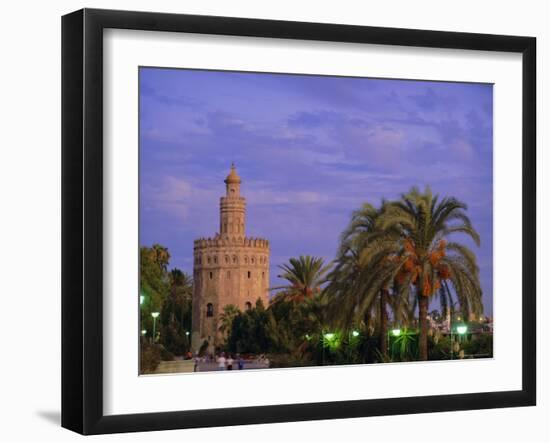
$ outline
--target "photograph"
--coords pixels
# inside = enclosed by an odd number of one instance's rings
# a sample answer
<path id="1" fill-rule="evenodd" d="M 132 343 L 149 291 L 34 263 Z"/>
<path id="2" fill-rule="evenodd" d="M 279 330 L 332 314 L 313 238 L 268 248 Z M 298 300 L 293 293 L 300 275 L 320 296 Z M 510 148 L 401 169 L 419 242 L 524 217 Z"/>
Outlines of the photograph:
<path id="1" fill-rule="evenodd" d="M 152 374 L 492 358 L 493 328 L 492 254 L 493 202 L 493 85 L 473 83 L 139 67 L 139 110 L 140 374 Z"/>

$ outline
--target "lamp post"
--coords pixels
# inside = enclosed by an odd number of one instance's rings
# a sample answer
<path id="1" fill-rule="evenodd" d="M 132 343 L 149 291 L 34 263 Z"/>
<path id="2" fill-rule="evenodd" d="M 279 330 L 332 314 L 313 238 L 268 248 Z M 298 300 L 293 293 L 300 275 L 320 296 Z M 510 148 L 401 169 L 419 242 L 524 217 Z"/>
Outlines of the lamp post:
<path id="1" fill-rule="evenodd" d="M 457 331 L 457 332 L 459 335 L 459 339 L 460 343 L 462 341 L 462 337 L 467 333 L 467 326 L 463 324 L 456 327 Z"/>
<path id="2" fill-rule="evenodd" d="M 153 318 L 153 343 L 155 343 L 156 339 L 156 320 L 159 315 L 159 312 L 152 312 L 151 315 Z"/>
<path id="3" fill-rule="evenodd" d="M 348 364 L 352 362 L 352 358 L 353 350 L 352 345 L 353 347 L 355 342 L 352 340 L 355 339 L 359 337 L 360 333 L 358 330 L 352 330 L 349 334 L 347 348 L 347 355 L 348 360 L 347 362 Z"/>
<path id="4" fill-rule="evenodd" d="M 324 366 L 325 354 L 325 341 L 326 339 L 327 343 L 334 338 L 335 334 L 333 333 L 327 332 L 329 333 L 323 333 L 322 336 L 322 345 L 323 349 L 322 354 L 322 362 Z"/>
<path id="5" fill-rule="evenodd" d="M 401 334 L 401 329 L 398 327 L 394 327 L 396 328 L 391 329 L 391 331 L 389 330 L 387 334 L 388 334 L 387 347 L 388 356 L 389 356 L 391 348 L 391 343 L 390 332 L 392 336 L 397 337 Z"/>
<path id="6" fill-rule="evenodd" d="M 467 325 L 463 324 L 461 324 L 456 327 L 456 331 L 459 337 L 459 344 L 462 340 L 462 338 L 467 332 Z M 451 337 L 451 360 L 453 359 L 454 355 L 454 347 L 453 334 L 453 330 L 452 327 L 450 331 Z"/>

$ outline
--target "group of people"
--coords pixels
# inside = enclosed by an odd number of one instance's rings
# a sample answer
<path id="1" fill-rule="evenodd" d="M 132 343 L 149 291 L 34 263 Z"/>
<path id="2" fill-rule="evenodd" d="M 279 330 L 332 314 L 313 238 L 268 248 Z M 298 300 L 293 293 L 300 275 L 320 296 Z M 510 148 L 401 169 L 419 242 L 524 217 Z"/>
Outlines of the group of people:
<path id="1" fill-rule="evenodd" d="M 218 354 L 206 354 L 201 356 L 196 352 L 193 358 L 194 362 L 194 372 L 203 371 L 211 371 L 215 369 L 219 371 L 230 370 L 236 369 L 241 370 L 245 368 L 245 360 L 239 353 L 234 357 L 231 353 L 221 352 Z M 270 367 L 270 360 L 263 354 L 253 359 L 248 359 L 248 364 L 247 369 L 261 369 Z"/>
<path id="2" fill-rule="evenodd" d="M 216 361 L 218 365 L 218 370 L 233 370 L 233 366 L 235 361 L 229 353 L 226 358 L 224 351 L 217 357 Z M 237 363 L 237 368 L 241 371 L 244 367 L 244 361 L 240 355 L 237 355 L 236 359 Z"/>

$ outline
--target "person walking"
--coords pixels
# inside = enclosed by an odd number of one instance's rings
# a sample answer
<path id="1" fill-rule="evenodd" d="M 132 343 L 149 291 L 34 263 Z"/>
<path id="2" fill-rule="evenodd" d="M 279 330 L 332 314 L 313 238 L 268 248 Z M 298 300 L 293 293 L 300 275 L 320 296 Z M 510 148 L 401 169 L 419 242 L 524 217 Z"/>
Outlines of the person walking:
<path id="1" fill-rule="evenodd" d="M 224 353 L 222 352 L 218 358 L 217 360 L 218 366 L 218 370 L 221 371 L 226 369 L 226 359 Z"/>
<path id="2" fill-rule="evenodd" d="M 237 355 L 238 361 L 238 369 L 241 370 L 244 368 L 244 359 L 241 357 L 243 356 Z"/>
<path id="3" fill-rule="evenodd" d="M 227 361 L 227 370 L 232 370 L 233 368 L 233 363 L 234 361 L 231 355 L 229 355 Z"/>

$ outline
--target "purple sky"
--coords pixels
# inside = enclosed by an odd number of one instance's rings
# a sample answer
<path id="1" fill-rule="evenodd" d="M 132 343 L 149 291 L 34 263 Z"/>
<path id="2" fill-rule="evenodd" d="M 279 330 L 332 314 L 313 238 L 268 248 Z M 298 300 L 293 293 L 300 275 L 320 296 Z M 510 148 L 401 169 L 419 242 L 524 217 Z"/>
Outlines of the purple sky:
<path id="1" fill-rule="evenodd" d="M 193 239 L 204 236 L 213 236 L 218 229 L 218 203 L 225 190 L 224 179 L 233 160 L 242 179 L 241 193 L 247 198 L 247 235 L 268 238 L 271 243 L 271 285 L 277 285 L 278 265 L 286 262 L 289 257 L 309 254 L 333 260 L 340 234 L 349 222 L 351 212 L 367 200 L 378 205 L 382 197 L 393 199 L 413 186 L 430 186 L 435 194 L 455 196 L 469 205 L 468 212 L 483 241 L 480 249 L 467 241 L 477 254 L 480 267 L 486 313 L 492 316 L 492 85 L 396 80 L 140 68 L 140 245 L 159 243 L 169 248 L 172 257 L 170 265 L 192 274 Z"/>

